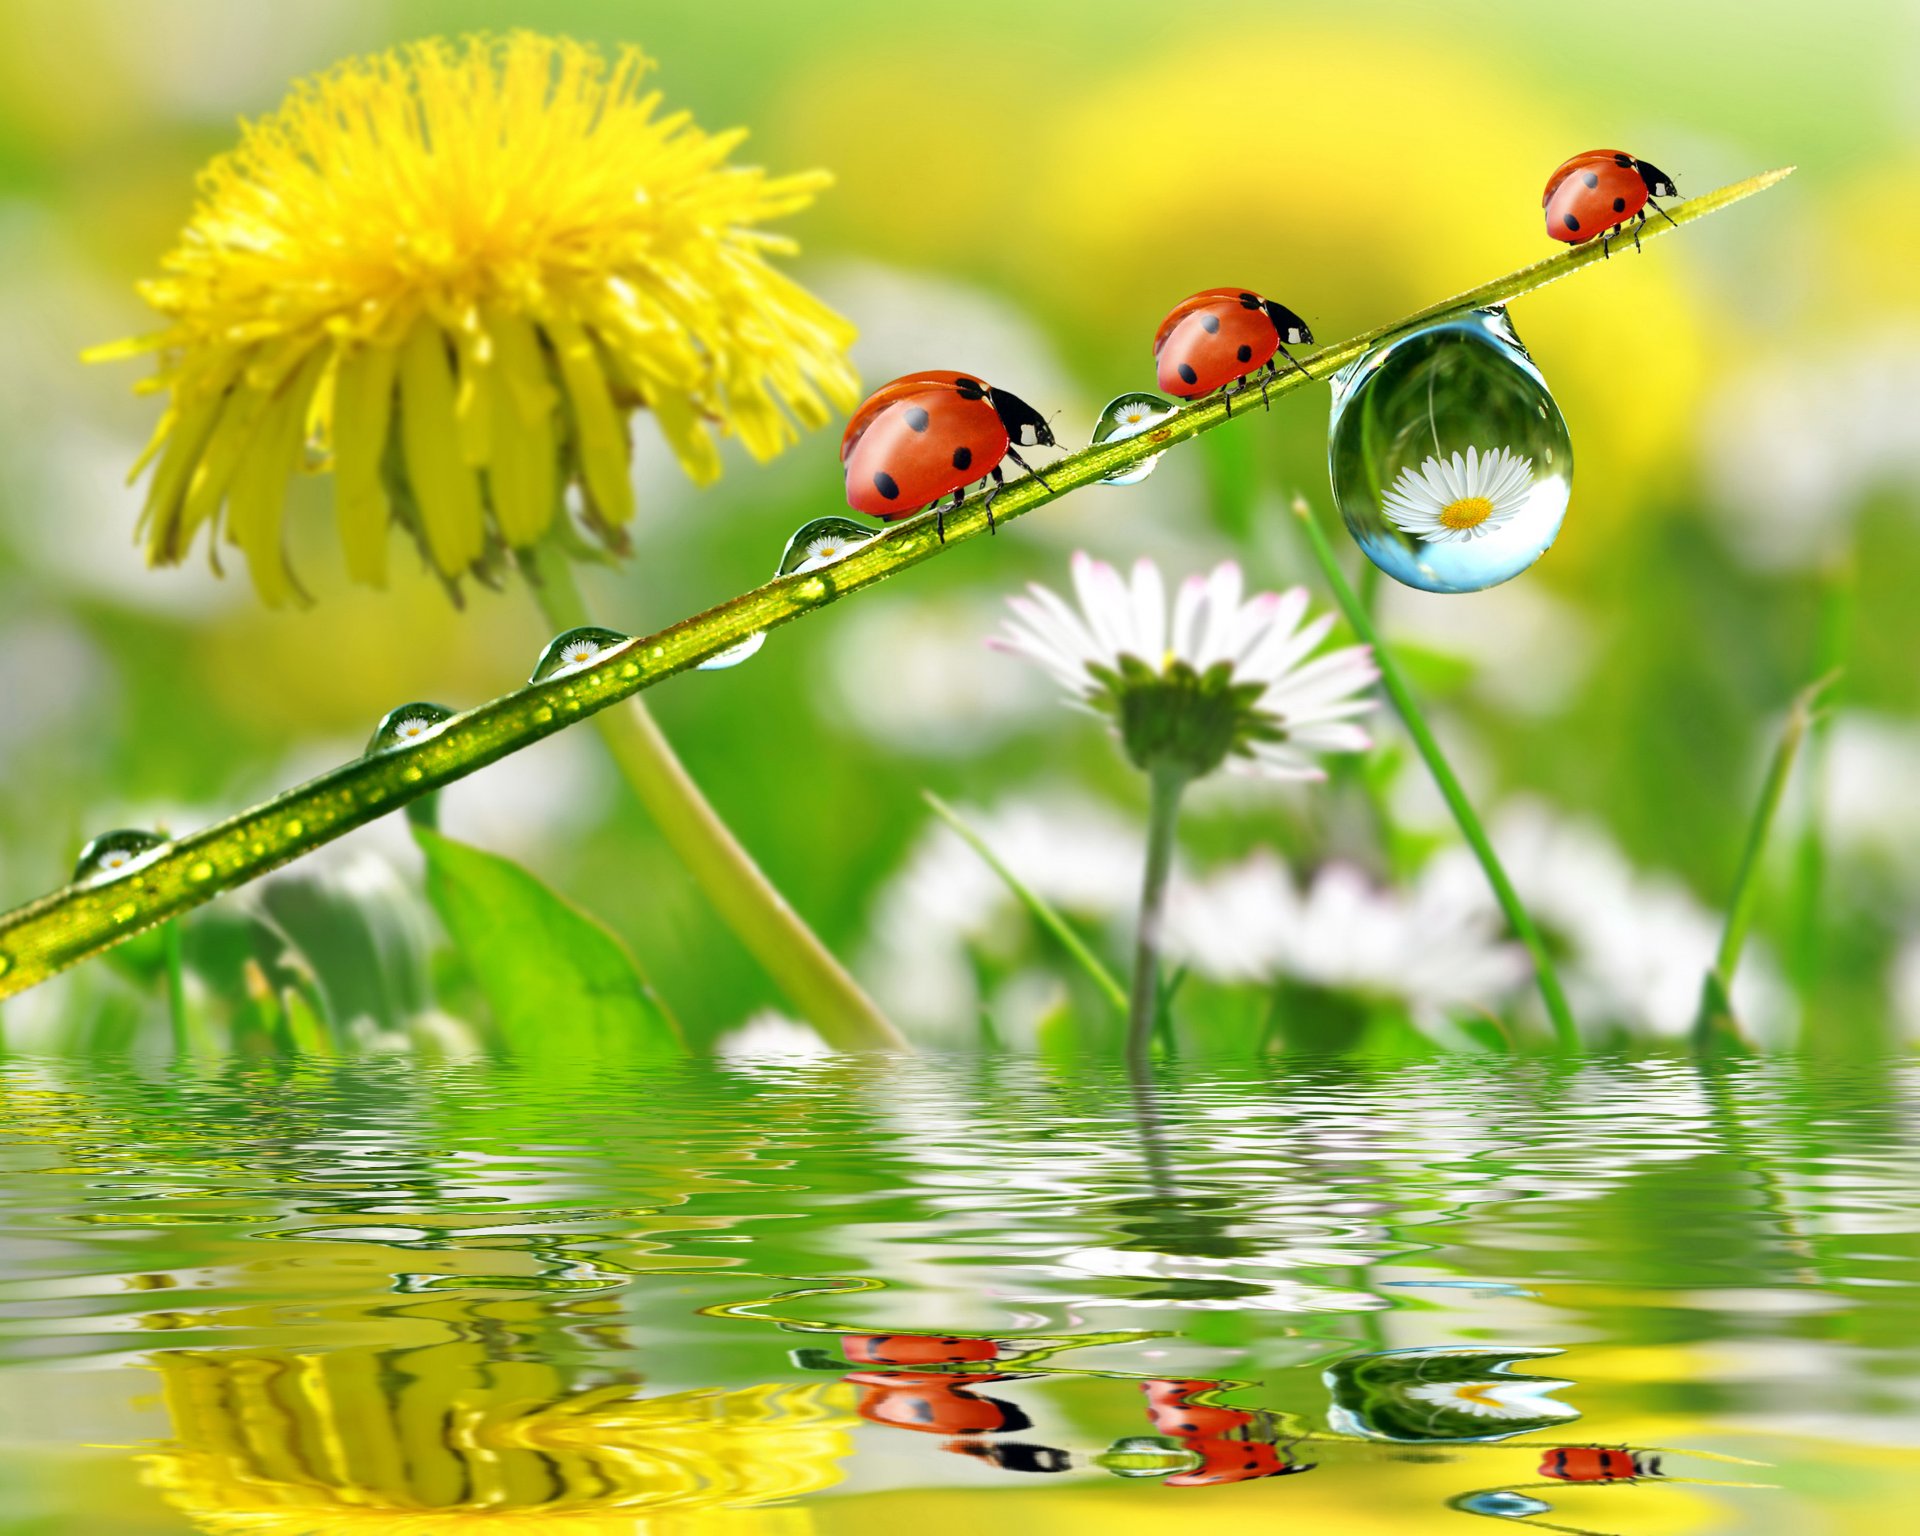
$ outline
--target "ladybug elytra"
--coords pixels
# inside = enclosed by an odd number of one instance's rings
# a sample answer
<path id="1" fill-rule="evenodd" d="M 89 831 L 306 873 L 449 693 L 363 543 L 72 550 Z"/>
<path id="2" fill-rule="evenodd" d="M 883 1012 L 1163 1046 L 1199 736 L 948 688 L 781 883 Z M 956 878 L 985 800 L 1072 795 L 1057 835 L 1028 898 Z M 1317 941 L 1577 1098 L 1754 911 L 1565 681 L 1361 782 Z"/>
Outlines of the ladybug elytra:
<path id="1" fill-rule="evenodd" d="M 1000 1347 L 994 1340 L 974 1337 L 932 1335 L 849 1334 L 841 1336 L 841 1346 L 846 1359 L 855 1365 L 918 1366 L 986 1361 L 999 1357 Z"/>
<path id="2" fill-rule="evenodd" d="M 990 476 L 994 483 L 984 502 L 990 531 L 995 531 L 991 503 L 1004 484 L 1001 461 L 1009 458 L 1050 490 L 1050 484 L 1021 457 L 1018 447 L 1053 446 L 1055 439 L 1045 419 L 1026 401 L 964 373 L 938 370 L 909 374 L 885 385 L 860 406 L 848 424 L 841 447 L 847 503 L 855 510 L 888 522 L 906 517 L 951 495 L 957 507 L 967 486 Z M 944 541 L 944 506 L 937 525 Z"/>
<path id="3" fill-rule="evenodd" d="M 1213 288 L 1183 299 L 1162 321 L 1153 343 L 1159 388 L 1179 398 L 1191 401 L 1220 390 L 1226 393 L 1231 414 L 1231 397 L 1245 387 L 1245 380 L 1264 367 L 1262 393 L 1277 374 L 1274 356 L 1283 354 L 1295 370 L 1312 377 L 1288 349 L 1288 344 L 1311 344 L 1314 339 L 1306 321 L 1285 306 L 1244 288 Z"/>
<path id="4" fill-rule="evenodd" d="M 870 1422 L 897 1428 L 955 1436 L 969 1436 L 1002 1432 L 1017 1432 L 1031 1427 L 1031 1420 L 1015 1403 L 975 1393 L 975 1389 L 988 1383 L 1017 1378 L 1003 1373 L 954 1374 L 937 1372 L 855 1372 L 843 1378 L 861 1391 L 855 1411 Z"/>
<path id="5" fill-rule="evenodd" d="M 1539 1468 L 1540 1475 L 1572 1482 L 1613 1482 L 1660 1475 L 1659 1456 L 1618 1448 L 1588 1446 L 1555 1448 L 1544 1455 Z"/>
<path id="6" fill-rule="evenodd" d="M 1557 168 L 1548 181 L 1542 197 L 1547 233 L 1553 238 L 1575 246 L 1600 236 L 1604 254 L 1610 256 L 1610 240 L 1619 235 L 1626 221 L 1638 215 L 1631 234 L 1638 251 L 1640 230 L 1646 225 L 1649 205 L 1671 224 L 1673 220 L 1654 198 L 1679 196 L 1671 177 L 1656 167 L 1620 150 L 1598 149 L 1576 155 Z"/>

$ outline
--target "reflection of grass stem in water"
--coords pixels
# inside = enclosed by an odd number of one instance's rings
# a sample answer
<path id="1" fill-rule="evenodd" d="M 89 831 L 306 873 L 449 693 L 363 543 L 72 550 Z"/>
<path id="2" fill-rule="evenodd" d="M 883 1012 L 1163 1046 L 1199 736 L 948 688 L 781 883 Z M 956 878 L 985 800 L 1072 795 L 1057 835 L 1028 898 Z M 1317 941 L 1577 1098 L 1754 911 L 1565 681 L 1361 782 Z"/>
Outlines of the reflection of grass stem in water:
<path id="1" fill-rule="evenodd" d="M 12 995 L 171 916 L 178 915 L 448 784 L 770 629 L 792 621 L 989 533 L 983 495 L 944 515 L 945 540 L 935 537 L 931 516 L 906 520 L 825 571 L 785 576 L 652 635 L 615 648 L 575 672 L 509 693 L 464 712 L 420 744 L 358 760 L 161 849 L 133 875 L 89 886 L 67 886 L 0 918 L 0 997 Z M 1071 491 L 1103 481 L 1204 432 L 1259 413 L 1228 414 L 1228 402 L 1216 397 L 1184 408 L 1147 433 L 1075 452 L 1045 466 L 1046 484 L 1025 476 L 999 492 L 992 511 L 1001 526 Z M 1597 242 L 1565 250 L 1421 311 L 1305 356 L 1314 378 L 1290 371 L 1269 387 L 1269 396 L 1282 397 L 1355 361 L 1383 337 L 1458 311 L 1495 305 L 1602 262 Z M 1789 166 L 1689 199 L 1672 210 L 1674 223 L 1649 226 L 1640 236 L 1647 245 L 1786 178 Z"/>

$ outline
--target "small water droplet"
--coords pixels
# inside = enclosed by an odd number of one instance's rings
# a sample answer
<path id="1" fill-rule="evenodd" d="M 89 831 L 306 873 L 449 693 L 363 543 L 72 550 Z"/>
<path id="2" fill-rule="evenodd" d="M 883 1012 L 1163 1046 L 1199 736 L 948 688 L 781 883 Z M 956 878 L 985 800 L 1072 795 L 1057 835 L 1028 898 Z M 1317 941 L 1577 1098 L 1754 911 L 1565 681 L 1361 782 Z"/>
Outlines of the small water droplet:
<path id="1" fill-rule="evenodd" d="M 544 704 L 536 707 L 533 713 L 533 718 L 536 723 L 541 724 L 549 723 L 554 717 L 554 713 L 551 707 Z"/>
<path id="2" fill-rule="evenodd" d="M 593 664 L 610 650 L 629 642 L 630 636 L 604 628 L 588 626 L 568 630 L 551 641 L 542 653 L 529 681 L 537 684 L 555 676 Z"/>
<path id="3" fill-rule="evenodd" d="M 289 839 L 298 839 L 303 835 L 305 830 L 304 821 L 298 818 L 293 818 L 286 823 L 284 829 L 285 836 Z"/>
<path id="4" fill-rule="evenodd" d="M 740 643 L 718 653 L 697 665 L 695 670 L 705 671 L 724 670 L 741 664 L 757 653 L 765 643 L 767 637 L 765 632 L 756 632 Z"/>
<path id="5" fill-rule="evenodd" d="M 1542 1500 L 1509 1490 L 1489 1490 L 1460 1497 L 1454 1507 L 1463 1511 L 1480 1515 L 1516 1519 L 1523 1519 L 1552 1511 L 1552 1506 Z"/>
<path id="6" fill-rule="evenodd" d="M 875 530 L 844 517 L 828 516 L 812 520 L 800 527 L 789 540 L 775 571 L 776 576 L 817 570 L 841 560 L 878 536 Z"/>
<path id="7" fill-rule="evenodd" d="M 139 913 L 137 904 L 129 902 L 118 905 L 111 910 L 110 919 L 114 924 L 125 924 L 133 921 Z"/>
<path id="8" fill-rule="evenodd" d="M 368 744 L 366 755 L 414 744 L 433 735 L 455 712 L 435 703 L 417 701 L 392 709 L 380 721 Z"/>
<path id="9" fill-rule="evenodd" d="M 640 669 L 637 663 L 629 661 L 623 664 L 619 670 L 619 675 L 624 679 L 632 679 L 638 677 L 640 673 Z"/>
<path id="10" fill-rule="evenodd" d="M 1463 312 L 1384 340 L 1338 374 L 1333 381 L 1328 453 L 1333 494 L 1350 533 L 1374 565 L 1408 586 L 1439 593 L 1473 592 L 1508 580 L 1529 568 L 1554 543 L 1568 507 L 1572 468 L 1571 440 L 1556 402 L 1502 309 Z"/>
<path id="11" fill-rule="evenodd" d="M 1091 439 L 1093 446 L 1123 441 L 1136 437 L 1165 421 L 1177 412 L 1177 403 L 1150 392 L 1132 392 L 1117 397 L 1104 408 L 1097 421 Z M 1133 485 L 1145 480 L 1154 470 L 1164 454 L 1154 454 L 1125 470 L 1102 478 L 1101 484 L 1116 486 Z"/>
<path id="12" fill-rule="evenodd" d="M 214 874 L 214 868 L 211 862 L 204 860 L 200 860 L 191 865 L 188 871 L 188 878 L 195 882 L 204 882 L 210 880 Z"/>
<path id="13" fill-rule="evenodd" d="M 1092 1457 L 1095 1464 L 1114 1475 L 1129 1478 L 1159 1478 L 1198 1468 L 1203 1462 L 1202 1455 L 1172 1438 L 1155 1436 L 1129 1436 L 1118 1439 L 1105 1451 Z"/>
<path id="14" fill-rule="evenodd" d="M 166 841 L 163 837 L 144 829 L 118 829 L 101 834 L 87 842 L 79 853 L 72 878 L 74 883 L 111 879 L 126 873 Z"/>

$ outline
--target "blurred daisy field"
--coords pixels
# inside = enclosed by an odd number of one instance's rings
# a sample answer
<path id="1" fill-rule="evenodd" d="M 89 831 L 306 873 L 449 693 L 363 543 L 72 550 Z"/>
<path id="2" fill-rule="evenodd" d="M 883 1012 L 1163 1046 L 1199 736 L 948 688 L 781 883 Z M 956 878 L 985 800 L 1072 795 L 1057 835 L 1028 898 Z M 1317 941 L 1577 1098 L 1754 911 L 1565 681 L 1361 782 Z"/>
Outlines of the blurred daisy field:
<path id="1" fill-rule="evenodd" d="M 1778 163 L 1800 171 L 1767 196 L 1512 305 L 1510 318 L 1564 417 L 1578 467 L 1558 540 L 1530 571 L 1479 594 L 1438 595 L 1371 578 L 1369 606 L 1546 942 L 1587 1046 L 1678 1044 L 1693 1025 L 1771 749 L 1797 689 L 1839 668 L 1764 847 L 1732 1007 L 1755 1043 L 1858 1053 L 1920 1032 L 1920 834 L 1907 790 L 1920 758 L 1909 585 L 1920 563 L 1912 419 L 1920 388 L 1920 303 L 1896 228 L 1917 163 L 1910 83 L 1920 32 L 1909 7 L 1860 2 L 1827 14 L 1626 4 L 1597 19 L 1526 6 L 1240 5 L 1201 18 L 1164 5 L 703 7 L 347 1 L 285 12 L 204 0 L 149 7 L 23 0 L 0 71 L 0 302 L 13 343 L 0 370 L 0 658 L 0 896 L 15 906 L 61 884 L 86 840 L 113 827 L 190 831 L 358 753 L 386 712 L 414 700 L 464 708 L 515 686 L 556 631 L 508 567 L 551 517 L 551 465 L 515 446 L 515 411 L 572 449 L 573 552 L 595 622 L 645 634 L 765 580 L 802 524 L 844 512 L 835 433 L 864 389 L 929 366 L 969 370 L 1035 405 L 1064 449 L 1086 443 L 1105 400 L 1153 388 L 1152 327 L 1181 295 L 1221 283 L 1257 286 L 1335 341 L 1547 254 L 1537 199 L 1548 170 L 1591 142 L 1647 154 L 1693 195 Z M 1125 573 L 1145 556 L 1171 591 L 1232 561 L 1249 597 L 1307 588 L 1315 617 L 1334 610 L 1285 503 L 1302 491 L 1328 515 L 1325 387 L 1173 452 L 1140 484 L 1088 489 L 770 639 L 741 665 L 679 678 L 646 697 L 705 799 L 879 1012 L 921 1047 L 1111 1052 L 1121 1023 L 1037 903 L 1111 973 L 1129 965 L 1149 813 L 1147 777 L 1025 658 L 986 646 L 1030 583 L 1069 592 L 1076 553 Z M 547 281 L 524 305 L 422 310 L 453 362 L 432 363 L 385 300 L 327 346 L 393 335 L 414 504 L 392 507 L 353 392 L 368 367 L 303 362 L 297 304 L 236 359 L 181 337 L 233 333 L 235 288 L 285 274 L 204 266 L 206 249 L 279 217 L 326 252 L 403 194 L 350 152 L 276 213 L 198 174 L 303 79 L 414 40 L 528 26 L 611 60 L 641 50 L 654 180 L 727 159 L 748 175 L 691 218 L 767 234 L 610 312 Z M 1500 1050 L 1547 1035 L 1530 965 L 1391 708 L 1353 714 L 1365 749 L 1295 754 L 1325 779 L 1201 776 L 1185 798 L 1167 880 L 1164 964 L 1185 1049 Z M 257 990 L 297 991 L 339 1049 L 494 1050 L 498 995 L 432 898 L 423 843 L 393 816 L 184 921 L 186 1007 L 226 1040 Z M 687 1046 L 724 1049 L 807 1014 L 755 958 L 589 731 L 566 731 L 452 785 L 437 798 L 439 833 L 507 861 L 619 948 Z M 211 431 L 200 480 L 232 479 L 224 528 L 169 456 L 193 423 L 186 393 L 144 479 L 126 482 L 166 400 L 200 366 L 327 381 L 307 419 L 334 473 L 300 474 L 295 433 L 277 474 Z M 149 937 L 4 1004 L 14 1047 L 167 1046 L 166 960 Z M 740 348 L 729 396 L 614 338 L 681 324 L 686 358 Z M 1449 518 L 1446 456 L 1412 463 L 1389 503 L 1403 531 Z M 1525 460 L 1489 455 L 1473 481 L 1490 538 L 1515 514 Z M 1686 70 L 1569 70 L 1595 28 Z M 549 185 L 536 151 L 496 195 L 536 205 Z M 153 340 L 152 361 L 80 362 L 118 336 Z M 606 379 L 566 371 L 570 315 Z M 859 547 L 859 523 L 815 529 L 804 550 Z M 535 327 L 562 360 L 550 382 L 526 371 Z M 447 74 L 477 136 L 494 107 Z M 447 452 L 428 441 L 429 390 L 444 390 Z M 991 851 L 1001 873 L 925 800 L 930 791 Z M 498 483 L 482 518 L 458 476 Z M 439 259 L 398 213 L 392 238 Z M 501 357 L 493 399 L 472 360 Z"/>

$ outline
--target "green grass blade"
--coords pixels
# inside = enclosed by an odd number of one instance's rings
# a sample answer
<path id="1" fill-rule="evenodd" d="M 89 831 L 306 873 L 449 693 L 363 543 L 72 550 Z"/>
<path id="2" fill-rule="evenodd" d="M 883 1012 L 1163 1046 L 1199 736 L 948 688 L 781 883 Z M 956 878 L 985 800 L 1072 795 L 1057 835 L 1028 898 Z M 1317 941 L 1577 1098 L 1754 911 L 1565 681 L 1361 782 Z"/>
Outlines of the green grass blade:
<path id="1" fill-rule="evenodd" d="M 1512 928 L 1531 955 L 1539 988 L 1557 1044 L 1574 1049 L 1580 1045 L 1577 1027 L 1545 942 L 1513 887 L 1470 800 L 1440 748 L 1390 652 L 1385 648 L 1368 614 L 1339 567 L 1332 548 L 1304 499 L 1296 497 L 1292 507 L 1305 531 L 1310 549 L 1350 626 L 1372 649 L 1382 684 L 1474 854 Z"/>
<path id="2" fill-rule="evenodd" d="M 1088 977 L 1119 1013 L 1126 1014 L 1128 1003 L 1127 993 L 1065 920 L 1047 902 L 1022 881 L 998 857 L 984 839 L 956 811 L 931 791 L 922 791 L 929 805 L 977 854 Z"/>

